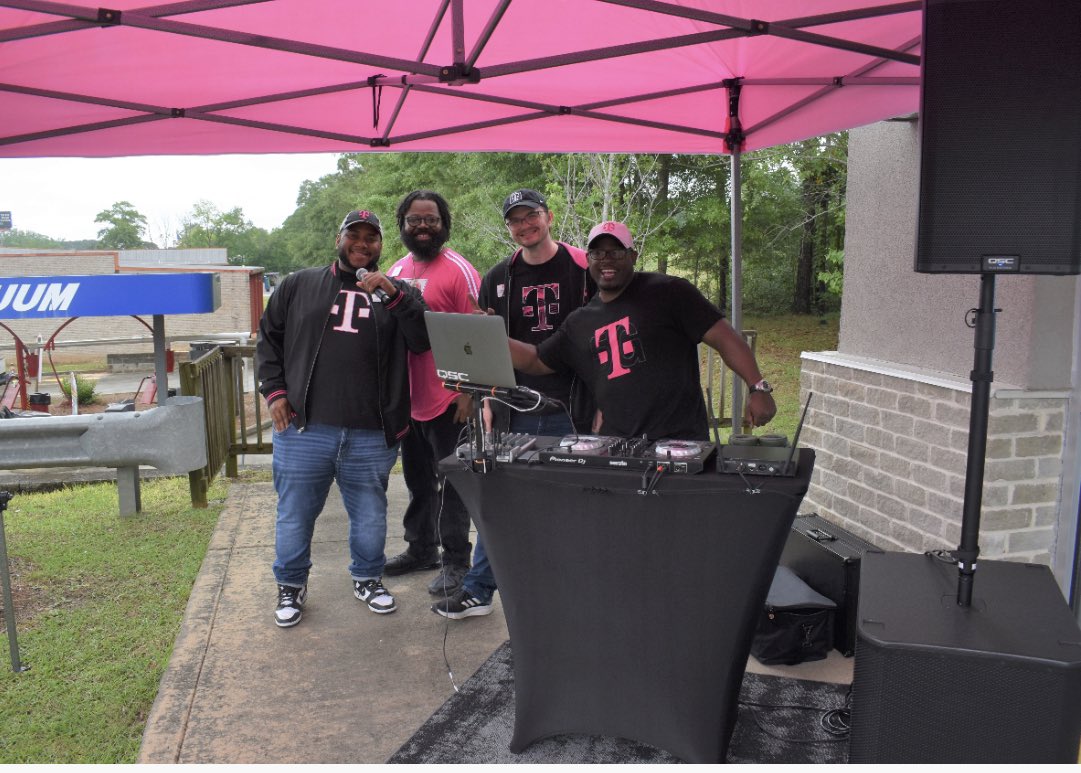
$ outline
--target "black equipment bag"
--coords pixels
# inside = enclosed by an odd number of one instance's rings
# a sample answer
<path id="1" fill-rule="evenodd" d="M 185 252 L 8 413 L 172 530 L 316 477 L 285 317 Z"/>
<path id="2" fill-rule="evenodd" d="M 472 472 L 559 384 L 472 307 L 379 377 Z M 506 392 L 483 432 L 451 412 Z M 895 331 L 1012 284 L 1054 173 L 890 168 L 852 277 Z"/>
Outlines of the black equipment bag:
<path id="1" fill-rule="evenodd" d="M 780 565 L 776 571 L 750 652 L 765 665 L 792 665 L 826 658 L 832 646 L 832 622 L 836 604 L 810 587 L 789 568 Z"/>
<path id="2" fill-rule="evenodd" d="M 860 562 L 864 552 L 879 550 L 873 544 L 814 514 L 801 514 L 795 519 L 779 563 L 790 568 L 814 589 L 834 602 L 837 606 L 835 617 L 833 646 L 845 656 L 853 656 L 855 649 Z"/>

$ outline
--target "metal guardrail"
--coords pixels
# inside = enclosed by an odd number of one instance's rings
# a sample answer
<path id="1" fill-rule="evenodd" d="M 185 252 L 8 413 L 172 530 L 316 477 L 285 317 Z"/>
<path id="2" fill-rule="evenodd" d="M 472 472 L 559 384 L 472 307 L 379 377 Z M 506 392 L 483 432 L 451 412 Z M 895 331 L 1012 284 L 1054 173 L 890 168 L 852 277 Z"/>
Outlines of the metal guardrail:
<path id="1" fill-rule="evenodd" d="M 255 358 L 254 344 L 215 346 L 196 360 L 179 364 L 181 394 L 202 397 L 207 441 L 207 466 L 189 473 L 189 484 L 193 506 L 206 508 L 208 488 L 224 465 L 226 476 L 235 478 L 238 474 L 238 457 L 243 454 L 272 454 L 272 441 L 264 435 L 269 423 L 263 419 L 264 407 L 256 389 L 254 371 L 247 377 L 251 379 L 250 389 L 245 389 L 245 360 Z M 254 411 L 248 411 L 246 392 L 254 395 Z"/>
<path id="2" fill-rule="evenodd" d="M 47 416 L 6 419 L 0 425 L 0 469 L 72 466 L 116 467 L 120 502 L 120 515 L 129 515 L 140 511 L 139 465 L 149 465 L 169 474 L 186 472 L 206 462 L 206 447 L 197 417 L 203 412 L 201 401 L 191 397 L 172 397 L 164 405 L 132 412 L 66 416 Z"/>

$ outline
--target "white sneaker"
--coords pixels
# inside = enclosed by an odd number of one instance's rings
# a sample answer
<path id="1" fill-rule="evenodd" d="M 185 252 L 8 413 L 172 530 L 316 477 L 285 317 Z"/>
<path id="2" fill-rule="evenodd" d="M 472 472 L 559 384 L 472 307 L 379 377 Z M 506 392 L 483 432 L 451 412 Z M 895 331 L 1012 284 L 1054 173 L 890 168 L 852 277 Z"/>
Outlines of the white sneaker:
<path id="1" fill-rule="evenodd" d="M 353 579 L 354 593 L 356 598 L 366 603 L 370 610 L 378 614 L 387 614 L 395 611 L 397 607 L 394 598 L 383 585 L 381 579 L 373 579 L 362 581 Z"/>
<path id="2" fill-rule="evenodd" d="M 278 584 L 278 602 L 275 612 L 275 623 L 280 627 L 292 627 L 302 620 L 302 609 L 306 600 L 307 590 L 306 586 L 299 587 Z"/>

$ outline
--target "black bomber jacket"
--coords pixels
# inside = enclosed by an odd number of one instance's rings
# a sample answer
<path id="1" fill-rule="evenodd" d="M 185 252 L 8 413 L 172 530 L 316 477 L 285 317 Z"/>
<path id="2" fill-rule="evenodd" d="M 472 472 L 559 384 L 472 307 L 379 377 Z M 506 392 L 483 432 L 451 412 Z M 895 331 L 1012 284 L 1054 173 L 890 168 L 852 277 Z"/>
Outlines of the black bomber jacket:
<path id="1" fill-rule="evenodd" d="M 256 346 L 257 372 L 260 392 L 269 404 L 286 396 L 295 412 L 292 422 L 301 432 L 306 426 L 310 380 L 325 328 L 330 319 L 330 309 L 337 299 L 342 285 L 336 260 L 332 265 L 300 270 L 287 276 L 271 295 L 260 322 Z M 421 353 L 430 349 L 424 316 L 427 307 L 419 291 L 401 280 L 389 279 L 399 292 L 387 303 L 376 302 L 371 305 L 376 325 L 379 356 L 379 411 L 388 447 L 396 443 L 409 431 L 410 405 L 407 351 Z"/>

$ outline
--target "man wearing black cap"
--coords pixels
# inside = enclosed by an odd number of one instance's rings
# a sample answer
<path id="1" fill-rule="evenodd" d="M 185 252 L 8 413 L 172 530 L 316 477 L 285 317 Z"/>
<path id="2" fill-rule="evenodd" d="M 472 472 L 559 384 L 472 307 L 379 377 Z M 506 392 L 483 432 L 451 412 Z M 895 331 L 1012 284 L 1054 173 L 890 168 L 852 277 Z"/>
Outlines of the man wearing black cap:
<path id="1" fill-rule="evenodd" d="M 488 271 L 482 282 L 478 302 L 480 307 L 504 318 L 510 337 L 536 344 L 549 338 L 568 315 L 588 301 L 597 288 L 588 274 L 586 255 L 581 249 L 556 241 L 550 233 L 553 216 L 543 195 L 533 189 L 519 189 L 506 196 L 502 209 L 505 223 L 512 238 L 521 248 Z M 589 432 L 593 418 L 593 403 L 587 389 L 582 389 L 571 371 L 537 376 L 516 372 L 516 381 L 562 403 L 566 408 L 527 413 L 518 412 L 496 403 L 492 406 L 493 427 L 498 430 L 536 435 L 563 436 L 574 431 Z M 492 597 L 498 587 L 479 534 L 473 556 L 473 565 L 458 592 L 437 602 L 431 609 L 438 614 L 452 619 L 491 614 Z"/>
<path id="2" fill-rule="evenodd" d="M 273 570 L 279 591 L 274 623 L 287 628 L 300 622 L 307 593 L 312 533 L 332 483 L 336 479 L 349 519 L 350 572 L 355 597 L 379 615 L 396 611 L 395 599 L 381 583 L 385 562 L 387 484 L 401 439 L 409 430 L 410 407 L 407 352 L 426 352 L 429 346 L 423 313 L 427 308 L 419 292 L 378 272 L 383 237 L 378 217 L 368 210 L 353 210 L 345 216 L 335 240 L 339 259 L 330 265 L 305 269 L 288 275 L 272 295 L 260 323 L 256 348 L 260 389 L 273 422 L 273 477 L 278 499 Z"/>
<path id="3" fill-rule="evenodd" d="M 573 370 L 590 385 L 603 418 L 600 434 L 630 438 L 709 440 L 708 423 L 700 382 L 697 346 L 701 341 L 718 351 L 725 363 L 749 385 L 748 413 L 755 427 L 771 421 L 776 411 L 769 384 L 762 377 L 751 349 L 723 318 L 723 313 L 685 279 L 652 272 L 635 272 L 637 254 L 629 228 L 623 223 L 608 221 L 594 226 L 587 241 L 590 272 L 599 290 L 590 303 L 572 314 L 550 338 L 538 345 L 510 340 L 512 359 L 515 369 L 536 374 Z"/>

